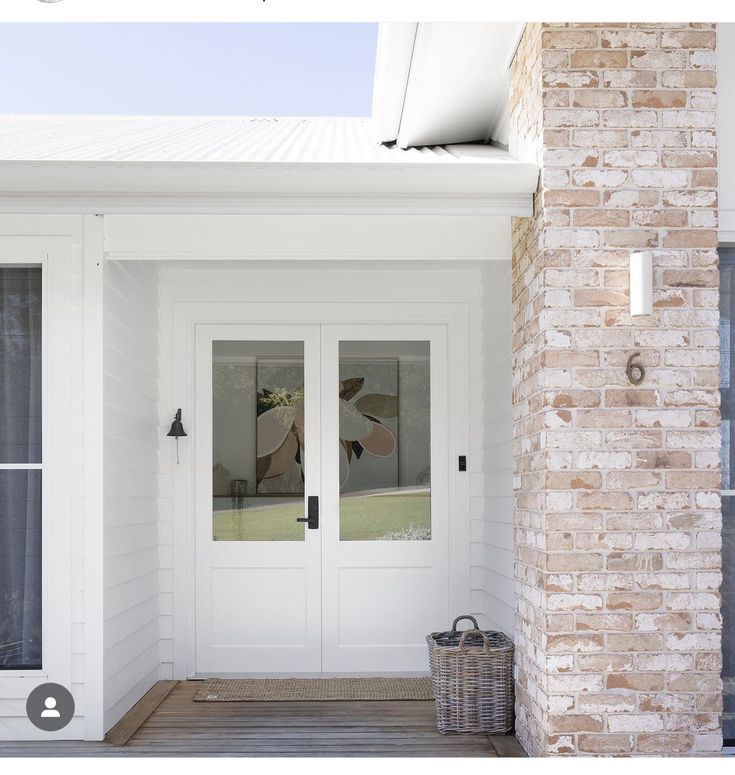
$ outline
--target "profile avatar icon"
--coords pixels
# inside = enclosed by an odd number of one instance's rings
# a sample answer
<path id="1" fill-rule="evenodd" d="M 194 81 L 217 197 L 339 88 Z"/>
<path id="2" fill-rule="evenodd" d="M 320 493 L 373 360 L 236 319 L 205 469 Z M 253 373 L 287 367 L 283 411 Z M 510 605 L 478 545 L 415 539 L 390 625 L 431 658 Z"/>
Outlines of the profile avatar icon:
<path id="1" fill-rule="evenodd" d="M 29 720 L 35 727 L 46 732 L 56 732 L 67 726 L 74 719 L 75 705 L 73 696 L 67 688 L 57 683 L 49 682 L 35 687 L 30 693 L 26 702 L 26 713 Z"/>
<path id="2" fill-rule="evenodd" d="M 42 712 L 41 715 L 42 718 L 60 718 L 60 713 L 56 708 L 57 700 L 53 697 L 47 697 L 44 702 L 45 708 Z"/>

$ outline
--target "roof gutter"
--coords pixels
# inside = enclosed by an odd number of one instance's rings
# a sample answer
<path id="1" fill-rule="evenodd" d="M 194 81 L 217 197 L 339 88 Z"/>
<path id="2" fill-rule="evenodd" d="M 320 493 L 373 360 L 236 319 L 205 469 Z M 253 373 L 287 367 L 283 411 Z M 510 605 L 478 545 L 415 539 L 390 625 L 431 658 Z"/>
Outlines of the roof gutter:
<path id="1" fill-rule="evenodd" d="M 538 173 L 538 166 L 509 159 L 490 163 L 399 164 L 283 163 L 261 163 L 0 161 L 0 212 L 91 211 L 108 211 L 107 207 L 142 213 L 153 205 L 167 211 L 195 209 L 210 211 L 240 210 L 266 211 L 273 208 L 362 212 L 378 207 L 427 213 L 458 212 L 511 215 L 530 215 Z"/>
<path id="2" fill-rule="evenodd" d="M 507 157 L 503 160 L 476 164 L 463 162 L 394 164 L 390 163 L 303 163 L 148 162 L 66 161 L 0 161 L 0 194 L 27 193 L 85 193 L 94 192 L 140 194 L 168 192 L 182 194 L 225 193 L 240 194 L 276 193 L 283 194 L 426 194 L 441 195 L 468 194 L 531 194 L 536 188 L 538 169 L 535 164 L 525 163 Z"/>

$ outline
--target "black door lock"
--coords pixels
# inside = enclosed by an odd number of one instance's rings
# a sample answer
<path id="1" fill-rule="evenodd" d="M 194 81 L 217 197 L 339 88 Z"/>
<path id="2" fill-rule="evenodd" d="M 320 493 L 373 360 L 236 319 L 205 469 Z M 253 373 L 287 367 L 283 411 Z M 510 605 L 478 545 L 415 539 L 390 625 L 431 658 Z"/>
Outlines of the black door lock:
<path id="1" fill-rule="evenodd" d="M 308 496 L 307 501 L 307 516 L 303 518 L 297 518 L 296 522 L 307 523 L 308 529 L 318 529 L 319 525 L 319 500 L 318 496 Z"/>
<path id="2" fill-rule="evenodd" d="M 461 472 L 467 472 L 467 460 L 465 455 L 460 455 L 458 458 L 458 470 Z"/>

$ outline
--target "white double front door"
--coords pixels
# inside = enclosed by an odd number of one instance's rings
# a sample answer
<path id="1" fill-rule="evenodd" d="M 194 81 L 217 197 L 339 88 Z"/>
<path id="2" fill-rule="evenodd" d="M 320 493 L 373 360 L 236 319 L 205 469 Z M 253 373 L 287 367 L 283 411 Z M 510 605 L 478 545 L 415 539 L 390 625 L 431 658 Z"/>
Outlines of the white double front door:
<path id="1" fill-rule="evenodd" d="M 198 675 L 409 672 L 428 669 L 425 635 L 450 622 L 448 565 L 449 495 L 447 328 L 441 325 L 269 325 L 196 325 L 195 420 L 196 671 Z"/>

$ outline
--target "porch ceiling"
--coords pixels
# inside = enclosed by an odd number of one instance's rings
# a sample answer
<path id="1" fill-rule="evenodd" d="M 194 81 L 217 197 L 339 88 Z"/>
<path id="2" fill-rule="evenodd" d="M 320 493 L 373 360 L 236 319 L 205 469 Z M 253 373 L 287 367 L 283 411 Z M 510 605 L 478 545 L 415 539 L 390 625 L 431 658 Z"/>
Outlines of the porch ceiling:
<path id="1" fill-rule="evenodd" d="M 458 195 L 506 197 L 519 199 L 519 210 L 527 211 L 529 197 L 536 188 L 538 173 L 536 165 L 518 161 L 502 148 L 479 144 L 459 144 L 406 149 L 375 144 L 369 119 L 333 119 L 214 117 L 5 116 L 0 119 L 0 195 L 15 193 L 38 194 L 120 193 L 125 194 L 263 194 Z"/>

